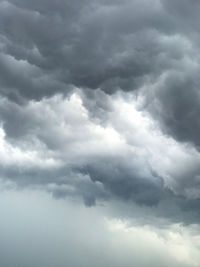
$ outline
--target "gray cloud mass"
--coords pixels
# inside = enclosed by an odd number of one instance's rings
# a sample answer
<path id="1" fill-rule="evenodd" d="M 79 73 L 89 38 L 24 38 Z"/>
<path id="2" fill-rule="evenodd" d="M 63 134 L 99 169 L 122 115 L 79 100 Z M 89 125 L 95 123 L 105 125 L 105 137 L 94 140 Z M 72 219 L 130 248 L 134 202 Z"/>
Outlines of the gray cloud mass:
<path id="1" fill-rule="evenodd" d="M 199 223 L 200 183 L 200 156 L 199 152 L 200 142 L 200 130 L 199 117 L 200 113 L 199 74 L 200 67 L 199 54 L 199 13 L 200 5 L 198 1 L 162 0 L 139 1 L 135 0 L 118 1 L 84 0 L 55 1 L 10 0 L 0 2 L 0 117 L 1 125 L 0 142 L 2 149 L 0 161 L 0 176 L 3 181 L 9 180 L 19 187 L 37 186 L 52 193 L 56 198 L 71 197 L 81 197 L 87 206 L 115 201 L 136 205 L 151 212 L 153 217 L 164 218 L 172 222 Z"/>

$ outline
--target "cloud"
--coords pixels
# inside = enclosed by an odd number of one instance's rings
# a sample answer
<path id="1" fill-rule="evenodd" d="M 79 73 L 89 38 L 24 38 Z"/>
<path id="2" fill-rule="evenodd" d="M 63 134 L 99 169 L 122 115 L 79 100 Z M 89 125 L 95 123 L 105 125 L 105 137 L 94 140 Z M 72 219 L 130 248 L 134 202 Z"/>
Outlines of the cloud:
<path id="1" fill-rule="evenodd" d="M 0 100 L 0 111 L 2 123 L 1 136 L 1 175 L 2 179 L 11 181 L 19 187 L 42 188 L 51 193 L 57 198 L 65 197 L 82 199 L 87 206 L 91 206 L 116 201 L 121 201 L 129 207 L 139 205 L 143 214 L 147 209 L 151 217 L 161 218 L 173 222 L 195 223 L 199 222 L 198 210 L 200 190 L 199 185 L 199 153 L 191 146 L 185 146 L 166 136 L 159 130 L 159 125 L 143 112 L 139 110 L 141 103 L 132 95 L 117 94 L 110 96 L 106 95 L 102 92 L 96 91 L 95 95 L 99 95 L 99 111 L 89 104 L 95 100 L 92 96 L 85 101 L 81 90 L 76 89 L 72 95 L 64 98 L 59 95 L 39 101 L 31 101 L 27 104 L 22 106 L 5 98 Z M 101 98 L 106 99 L 105 103 L 109 103 L 109 109 L 101 105 Z"/>
<path id="2" fill-rule="evenodd" d="M 151 266 L 199 266 L 198 247 L 200 189 L 200 165 L 199 116 L 200 112 L 199 77 L 200 64 L 199 55 L 199 3 L 195 0 L 188 1 L 184 0 L 67 0 L 0 0 L 0 198 L 1 234 L 0 255 L 2 264 L 8 266 L 25 263 L 30 266 L 99 266 Z M 31 246 L 26 245 L 32 240 Z"/>
<path id="3" fill-rule="evenodd" d="M 98 202 L 116 198 L 151 208 L 155 206 L 169 205 L 169 198 L 179 210 L 187 210 L 189 206 L 195 214 L 199 201 L 199 129 L 198 125 L 199 103 L 198 80 L 199 66 L 197 28 L 199 3 L 192 1 L 190 5 L 185 1 L 180 5 L 180 1 L 89 1 L 34 1 L 12 0 L 0 2 L 0 22 L 2 26 L 0 32 L 0 108 L 2 157 L 0 163 L 2 167 L 1 178 L 12 180 L 21 186 L 40 186 L 52 192 L 56 198 L 67 196 L 79 196 L 83 198 L 86 205 L 91 206 Z"/>
<path id="4" fill-rule="evenodd" d="M 24 99 L 40 99 L 46 96 L 50 96 L 58 92 L 66 94 L 70 90 L 71 86 L 75 86 L 95 89 L 100 88 L 109 94 L 118 90 L 129 91 L 137 89 L 155 79 L 171 67 L 174 61 L 184 57 L 182 42 L 176 43 L 176 22 L 171 21 L 171 15 L 161 1 L 110 1 L 109 3 L 102 1 L 57 1 L 55 5 L 54 1 L 12 1 L 1 1 L 1 54 L 2 70 L 1 93 L 17 101 Z M 166 37 L 171 38 L 171 42 L 163 41 Z"/>
<path id="5" fill-rule="evenodd" d="M 159 121 L 164 132 L 172 136 L 179 141 L 192 142 L 198 149 L 199 145 L 199 129 L 198 124 L 199 104 L 198 81 L 199 65 L 198 30 L 196 26 L 199 20 L 198 15 L 199 5 L 197 1 L 193 1 L 189 4 L 185 1 L 127 1 L 67 1 L 33 1 L 14 0 L 0 2 L 1 7 L 0 58 L 1 73 L 0 78 L 0 93 L 17 103 L 23 104 L 28 100 L 39 100 L 46 97 L 50 97 L 58 93 L 65 95 L 72 92 L 73 88 L 77 86 L 88 92 L 87 88 L 92 89 L 99 88 L 110 95 L 119 90 L 127 92 L 137 90 L 141 92 L 144 88 L 152 88 L 145 93 L 149 102 L 149 94 L 154 97 L 155 106 L 150 110 Z"/>

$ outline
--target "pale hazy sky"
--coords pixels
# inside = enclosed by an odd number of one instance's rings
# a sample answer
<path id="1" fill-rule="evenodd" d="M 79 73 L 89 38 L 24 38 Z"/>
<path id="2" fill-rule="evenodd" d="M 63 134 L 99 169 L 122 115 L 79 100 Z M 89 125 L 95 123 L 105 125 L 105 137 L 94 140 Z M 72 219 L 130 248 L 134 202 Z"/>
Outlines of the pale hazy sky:
<path id="1" fill-rule="evenodd" d="M 0 1 L 0 267 L 24 266 L 29 267 L 122 267 L 200 267 L 200 226 L 200 120 L 200 51 L 199 47 L 200 3 L 196 0 L 14 0 Z"/>

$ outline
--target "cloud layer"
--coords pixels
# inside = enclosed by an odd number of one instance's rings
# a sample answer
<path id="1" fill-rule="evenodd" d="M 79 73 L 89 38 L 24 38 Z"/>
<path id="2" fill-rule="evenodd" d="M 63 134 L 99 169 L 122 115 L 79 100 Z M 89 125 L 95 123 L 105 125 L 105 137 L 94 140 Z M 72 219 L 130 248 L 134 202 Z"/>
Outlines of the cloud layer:
<path id="1" fill-rule="evenodd" d="M 39 187 L 51 192 L 56 197 L 70 197 L 81 198 L 87 206 L 114 201 L 120 201 L 130 206 L 138 205 L 142 210 L 148 209 L 153 217 L 164 218 L 172 222 L 199 223 L 198 211 L 200 194 L 199 115 L 199 45 L 198 27 L 200 6 L 197 1 L 141 1 L 93 1 L 87 0 L 77 1 L 35 1 L 12 0 L 0 2 L 0 117 L 1 123 L 0 140 L 1 148 L 0 152 L 1 180 L 10 181 L 20 187 Z"/>
<path id="2" fill-rule="evenodd" d="M 32 101 L 25 105 L 21 106 L 5 98 L 1 99 L 1 118 L 2 122 L 1 137 L 1 177 L 21 187 L 27 186 L 31 187 L 42 188 L 52 193 L 57 198 L 63 197 L 82 198 L 87 206 L 98 204 L 110 201 L 120 200 L 130 208 L 136 204 L 140 206 L 143 214 L 147 208 L 151 217 L 164 218 L 170 222 L 199 223 L 198 211 L 200 189 L 198 183 L 199 171 L 199 153 L 192 146 L 179 143 L 171 138 L 162 134 L 159 128 L 159 124 L 139 109 L 143 102 L 130 95 L 129 99 L 120 94 L 106 96 L 98 91 L 94 93 L 104 100 L 105 96 L 109 105 L 109 111 L 95 113 L 89 102 L 94 101 L 94 97 L 87 98 L 88 110 L 84 105 L 84 101 L 81 97 L 83 91 L 77 90 L 70 97 L 64 98 L 59 95 L 38 102 Z M 127 217 L 131 216 L 127 211 Z"/>

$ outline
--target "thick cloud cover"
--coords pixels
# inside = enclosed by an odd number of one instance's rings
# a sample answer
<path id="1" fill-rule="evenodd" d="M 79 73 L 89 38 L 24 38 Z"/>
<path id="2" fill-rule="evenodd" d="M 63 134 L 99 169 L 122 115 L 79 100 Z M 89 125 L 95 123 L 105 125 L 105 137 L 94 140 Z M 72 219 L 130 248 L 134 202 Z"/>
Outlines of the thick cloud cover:
<path id="1" fill-rule="evenodd" d="M 199 223 L 200 185 L 200 128 L 199 119 L 200 113 L 199 72 L 200 68 L 199 53 L 199 15 L 200 5 L 198 1 L 166 0 L 108 0 L 57 0 L 10 0 L 0 2 L 0 169 L 0 176 L 3 184 L 18 188 L 39 188 L 52 193 L 55 198 L 82 199 L 86 206 L 111 205 L 118 216 L 133 219 L 131 214 L 134 210 L 143 223 L 150 221 L 158 225 L 162 222 Z M 123 211 L 115 206 L 117 202 L 123 207 Z"/>
<path id="2" fill-rule="evenodd" d="M 2 219 L 0 225 L 0 254 L 1 262 L 5 267 L 19 265 L 23 262 L 28 266 L 100 266 L 136 266 L 140 267 L 159 266 L 200 266 L 199 250 L 200 164 L 200 96 L 199 19 L 200 3 L 196 0 L 42 0 L 0 0 L 0 215 Z"/>
<path id="3" fill-rule="evenodd" d="M 187 48 L 181 42 L 188 43 L 188 39 L 179 23 L 183 18 L 179 15 L 171 13 L 171 4 L 156 0 L 146 1 L 92 1 L 88 0 L 80 1 L 50 1 L 15 0 L 11 1 L 1 1 L 1 12 L 0 16 L 1 30 L 1 91 L 11 98 L 19 101 L 21 97 L 29 99 L 38 99 L 59 92 L 68 92 L 72 85 L 91 88 L 100 88 L 106 92 L 111 93 L 119 89 L 126 91 L 137 89 L 146 83 L 150 83 L 165 71 L 176 67 L 177 62 L 182 59 Z"/>
<path id="4" fill-rule="evenodd" d="M 84 101 L 81 97 L 83 91 L 77 89 L 68 99 L 58 95 L 38 102 L 32 101 L 22 106 L 5 98 L 1 99 L 0 110 L 2 125 L 0 142 L 1 146 L 1 177 L 20 187 L 27 186 L 41 188 L 53 193 L 56 198 L 69 197 L 82 198 L 87 206 L 114 201 L 121 201 L 127 205 L 127 217 L 131 217 L 129 209 L 135 209 L 135 204 L 140 206 L 141 212 L 145 214 L 146 210 L 154 222 L 153 216 L 171 222 L 198 223 L 200 219 L 198 213 L 200 192 L 199 183 L 199 154 L 192 146 L 179 143 L 171 138 L 164 136 L 159 129 L 159 125 L 143 112 L 139 111 L 142 101 L 138 101 L 131 94 L 129 98 L 120 94 L 108 96 L 99 91 L 95 92 L 96 98 L 98 94 L 97 112 L 95 113 L 90 102 L 94 102 L 95 96 L 88 97 L 86 102 L 89 109 L 84 106 Z M 109 108 L 101 112 L 101 98 L 108 101 L 104 101 Z"/>
<path id="5" fill-rule="evenodd" d="M 1 94 L 19 103 L 24 103 L 25 100 L 39 100 L 44 97 L 48 97 L 58 93 L 66 94 L 72 90 L 74 86 L 93 89 L 99 88 L 110 94 L 118 90 L 128 91 L 139 90 L 145 87 L 150 95 L 154 97 L 153 113 L 160 122 L 164 131 L 180 141 L 192 142 L 198 149 L 199 145 L 199 76 L 199 36 L 198 31 L 200 7 L 198 1 L 163 0 L 139 1 L 135 0 L 117 1 L 90 0 L 78 1 L 67 1 L 63 0 L 55 1 L 9 0 L 11 1 L 0 1 L 0 66 L 1 70 L 0 77 L 0 88 Z M 146 102 L 150 104 L 149 95 Z"/>

